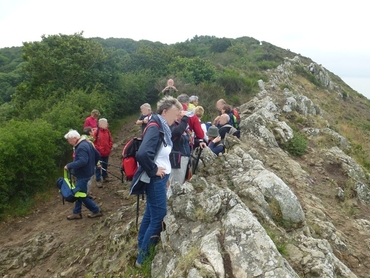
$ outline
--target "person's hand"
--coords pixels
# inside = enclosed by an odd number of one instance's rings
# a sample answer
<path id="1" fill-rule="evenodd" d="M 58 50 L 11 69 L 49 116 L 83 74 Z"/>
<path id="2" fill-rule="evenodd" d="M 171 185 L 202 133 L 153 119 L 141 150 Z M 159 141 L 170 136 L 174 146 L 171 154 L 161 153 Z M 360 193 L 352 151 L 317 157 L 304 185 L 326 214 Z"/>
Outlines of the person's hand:
<path id="1" fill-rule="evenodd" d="M 214 119 L 213 124 L 213 125 L 217 125 L 219 122 L 220 116 L 218 116 Z"/>
<path id="2" fill-rule="evenodd" d="M 148 123 L 148 117 L 146 117 L 143 119 L 143 123 L 146 123 L 144 124 Z"/>
<path id="3" fill-rule="evenodd" d="M 213 141 L 215 144 L 221 141 L 221 137 L 219 136 L 217 136 Z"/>
<path id="4" fill-rule="evenodd" d="M 67 165 L 65 165 L 64 168 L 66 170 L 68 170 Z"/>
<path id="5" fill-rule="evenodd" d="M 188 111 L 184 110 L 182 110 L 182 112 L 181 110 L 179 114 L 181 118 L 185 116 L 187 116 Z"/>
<path id="6" fill-rule="evenodd" d="M 158 169 L 156 175 L 157 176 L 161 177 L 162 179 L 165 175 L 165 168 L 161 167 L 158 167 Z"/>
<path id="7" fill-rule="evenodd" d="M 207 146 L 208 145 L 204 142 L 200 142 L 199 145 L 202 149 L 206 148 Z"/>

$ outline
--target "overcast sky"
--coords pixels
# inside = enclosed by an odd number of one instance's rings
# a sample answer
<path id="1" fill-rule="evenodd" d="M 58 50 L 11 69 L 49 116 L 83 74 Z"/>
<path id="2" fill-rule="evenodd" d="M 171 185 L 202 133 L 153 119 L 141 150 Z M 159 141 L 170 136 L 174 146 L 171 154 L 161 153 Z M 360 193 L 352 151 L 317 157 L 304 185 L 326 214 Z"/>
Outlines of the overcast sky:
<path id="1" fill-rule="evenodd" d="M 107 0 L 103 1 L 89 0 L 0 0 L 0 47 L 22 46 L 22 42 L 40 41 L 42 35 L 71 34 L 83 31 L 84 37 L 121 38 L 142 39 L 170 44 L 187 40 L 199 35 L 233 38 L 247 36 L 279 46 L 308 57 L 339 76 L 354 89 L 370 98 L 370 38 L 368 28 L 370 23 L 366 1 L 360 0 L 345 1 L 341 0 L 335 2 L 322 0 L 301 1 L 285 0 L 262 0 L 254 1 L 232 0 L 227 1 L 205 0 L 170 1 L 166 0 L 135 0 L 129 1 Z"/>

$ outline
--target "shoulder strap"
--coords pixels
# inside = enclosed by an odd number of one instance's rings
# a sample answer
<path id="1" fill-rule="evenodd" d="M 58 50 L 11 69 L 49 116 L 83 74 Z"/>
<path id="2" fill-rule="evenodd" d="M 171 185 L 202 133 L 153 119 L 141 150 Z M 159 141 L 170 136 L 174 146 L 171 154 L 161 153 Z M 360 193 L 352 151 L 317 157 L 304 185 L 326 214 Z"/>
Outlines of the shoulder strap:
<path id="1" fill-rule="evenodd" d="M 144 134 L 149 127 L 155 125 L 159 128 L 159 124 L 157 122 L 153 121 L 154 122 L 149 122 L 148 124 L 143 131 L 142 136 L 143 138 Z"/>
<path id="2" fill-rule="evenodd" d="M 99 137 L 99 133 L 100 129 L 99 126 L 96 131 L 95 137 L 95 141 L 97 141 Z"/>
<path id="3" fill-rule="evenodd" d="M 224 124 L 226 125 L 221 126 L 220 129 L 223 128 L 231 127 L 230 128 L 233 126 L 229 124 Z"/>

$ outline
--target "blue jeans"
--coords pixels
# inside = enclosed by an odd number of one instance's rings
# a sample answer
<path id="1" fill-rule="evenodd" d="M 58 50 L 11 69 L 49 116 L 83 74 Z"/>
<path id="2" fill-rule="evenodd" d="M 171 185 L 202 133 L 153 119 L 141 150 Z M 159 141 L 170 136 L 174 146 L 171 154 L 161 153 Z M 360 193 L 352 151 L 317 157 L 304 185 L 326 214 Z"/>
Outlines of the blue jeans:
<path id="1" fill-rule="evenodd" d="M 86 208 L 90 210 L 93 213 L 97 213 L 100 211 L 99 207 L 95 204 L 93 200 L 87 197 L 85 198 L 80 198 L 75 202 L 75 206 L 72 213 L 77 214 L 81 213 L 82 206 L 82 202 L 86 207 Z M 78 178 L 75 185 L 77 189 L 77 186 L 80 190 L 81 191 L 87 193 L 87 184 L 90 179 L 91 178 Z"/>
<path id="2" fill-rule="evenodd" d="M 101 167 L 101 168 L 96 167 L 96 172 L 95 170 L 96 177 L 96 181 L 101 181 L 101 176 L 104 179 L 108 177 L 107 169 L 108 171 L 108 161 L 109 157 L 101 157 L 100 161 Z"/>
<path id="3" fill-rule="evenodd" d="M 159 177 L 151 178 L 150 183 L 146 189 L 146 207 L 139 231 L 138 238 L 138 248 L 139 254 L 137 260 L 138 263 L 142 264 L 149 254 L 151 246 L 154 246 L 158 243 L 161 231 L 162 231 L 162 223 L 163 219 L 167 212 L 166 184 L 169 177 L 169 173 L 162 178 Z"/>

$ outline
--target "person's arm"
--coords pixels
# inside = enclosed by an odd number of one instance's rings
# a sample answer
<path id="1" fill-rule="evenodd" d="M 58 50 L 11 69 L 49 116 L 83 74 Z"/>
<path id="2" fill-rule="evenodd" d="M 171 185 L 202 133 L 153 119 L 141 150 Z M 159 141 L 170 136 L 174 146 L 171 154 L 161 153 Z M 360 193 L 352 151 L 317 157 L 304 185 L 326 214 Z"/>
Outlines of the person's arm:
<path id="1" fill-rule="evenodd" d="M 207 131 L 206 125 L 203 123 L 201 123 L 201 126 L 204 133 L 204 139 L 203 137 L 204 141 L 208 142 L 208 137 L 206 133 Z"/>
<path id="2" fill-rule="evenodd" d="M 89 157 L 87 149 L 83 146 L 79 146 L 76 150 L 75 156 L 75 160 L 74 161 L 67 164 L 66 166 L 68 170 L 73 169 L 77 169 L 82 167 L 86 165 L 88 162 Z"/>
<path id="3" fill-rule="evenodd" d="M 167 86 L 161 91 L 164 92 L 166 91 L 169 90 L 170 86 Z"/>
<path id="4" fill-rule="evenodd" d="M 111 134 L 109 130 L 108 129 L 109 137 L 109 149 L 111 150 L 113 146 L 113 142 Z"/>
<path id="5" fill-rule="evenodd" d="M 84 128 L 89 127 L 94 128 L 95 126 L 94 122 L 93 122 L 91 117 L 87 117 L 85 120 L 83 127 Z"/>
<path id="6" fill-rule="evenodd" d="M 224 146 L 221 144 L 216 145 L 214 142 L 211 142 L 208 147 L 212 150 L 211 151 L 217 155 L 218 155 L 218 154 L 223 152 Z"/>
<path id="7" fill-rule="evenodd" d="M 160 137 L 159 127 L 155 125 L 152 125 L 147 128 L 143 137 L 143 140 L 136 155 L 136 159 L 150 178 L 156 176 L 158 169 L 157 165 L 155 163 L 155 158 L 159 141 L 163 139 Z"/>
<path id="8" fill-rule="evenodd" d="M 213 125 L 217 126 L 219 122 L 220 116 L 218 116 L 214 119 L 213 124 Z"/>
<path id="9" fill-rule="evenodd" d="M 137 121 L 136 120 L 136 125 L 140 125 L 144 123 L 143 120 L 144 119 L 144 115 L 141 115 Z"/>
<path id="10" fill-rule="evenodd" d="M 186 129 L 188 124 L 188 117 L 186 116 L 184 116 L 181 120 L 179 124 L 180 125 L 172 125 L 171 128 L 172 136 L 173 138 L 177 138 L 181 136 Z"/>
<path id="11" fill-rule="evenodd" d="M 200 140 L 198 141 L 203 141 L 204 135 L 204 133 L 201 127 L 201 125 L 198 118 L 195 116 L 193 116 L 189 118 L 189 127 L 190 127 L 193 132 L 194 130 L 195 136 Z"/>

